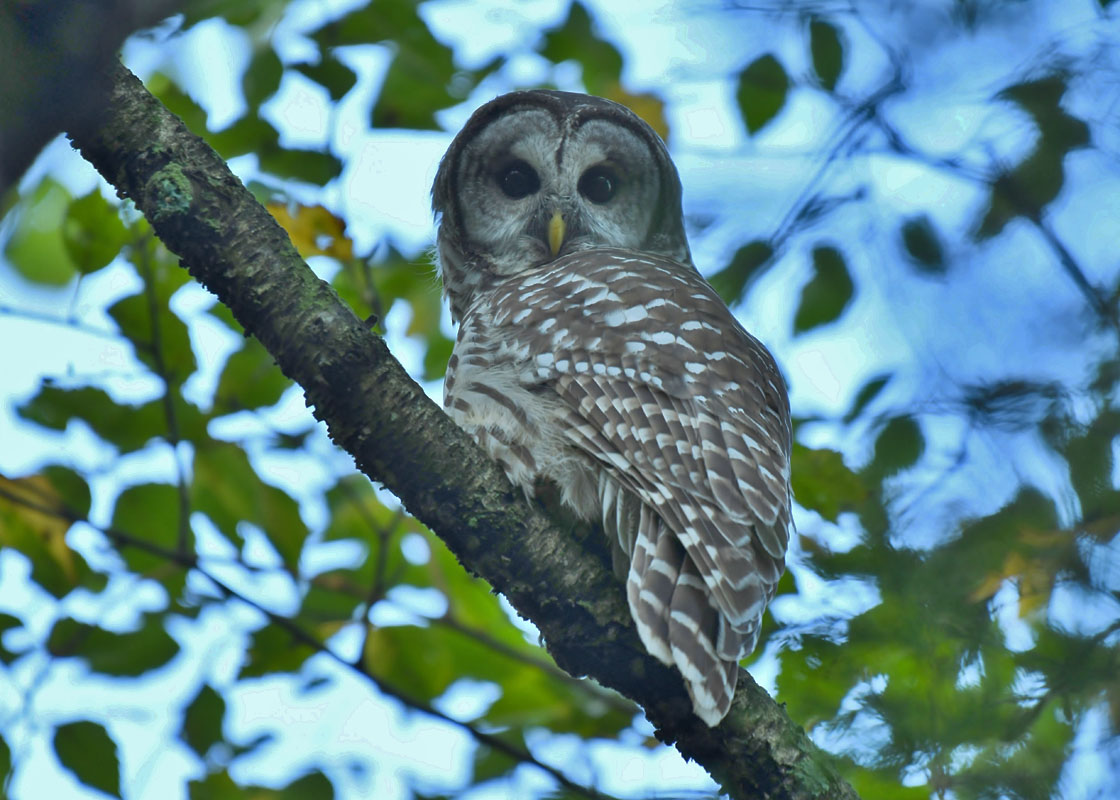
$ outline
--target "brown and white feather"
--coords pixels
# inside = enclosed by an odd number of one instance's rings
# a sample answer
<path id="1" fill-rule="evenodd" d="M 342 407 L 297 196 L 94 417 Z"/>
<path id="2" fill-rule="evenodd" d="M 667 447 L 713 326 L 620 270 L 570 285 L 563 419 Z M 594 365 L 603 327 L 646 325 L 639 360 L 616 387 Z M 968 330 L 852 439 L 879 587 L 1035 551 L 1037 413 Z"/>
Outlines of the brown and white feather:
<path id="1" fill-rule="evenodd" d="M 446 376 L 445 403 L 452 417 L 482 444 L 512 480 L 530 493 L 542 478 L 555 483 L 565 504 L 584 519 L 599 523 L 611 538 L 623 568 L 628 602 L 641 639 L 650 654 L 680 671 L 698 716 L 713 726 L 727 714 L 736 683 L 738 663 L 757 643 L 763 611 L 782 573 L 790 529 L 790 418 L 784 384 L 768 351 L 743 328 L 691 263 L 680 206 L 681 184 L 662 141 L 631 112 L 606 100 L 561 92 L 537 91 L 504 95 L 479 109 L 451 144 L 433 187 L 434 208 L 442 215 L 439 232 L 440 269 L 459 331 Z M 606 199 L 584 196 L 583 179 L 607 165 L 617 191 Z M 557 256 L 545 234 L 550 214 L 563 212 L 569 234 Z M 511 162 L 538 181 L 504 192 L 499 178 Z"/>

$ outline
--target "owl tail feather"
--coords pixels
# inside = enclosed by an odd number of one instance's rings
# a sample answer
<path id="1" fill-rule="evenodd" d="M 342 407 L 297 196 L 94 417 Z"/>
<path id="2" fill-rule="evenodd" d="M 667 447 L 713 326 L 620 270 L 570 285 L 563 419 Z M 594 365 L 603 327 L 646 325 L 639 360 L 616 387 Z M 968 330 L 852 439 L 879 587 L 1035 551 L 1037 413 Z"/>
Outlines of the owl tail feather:
<path id="1" fill-rule="evenodd" d="M 683 677 L 697 716 L 710 726 L 718 725 L 729 709 L 737 678 L 738 662 L 720 657 L 716 645 L 721 625 L 720 613 L 711 605 L 703 579 L 675 535 L 653 511 L 642 505 L 627 582 L 628 600 L 640 637 L 649 653 L 669 666 L 676 666 Z"/>

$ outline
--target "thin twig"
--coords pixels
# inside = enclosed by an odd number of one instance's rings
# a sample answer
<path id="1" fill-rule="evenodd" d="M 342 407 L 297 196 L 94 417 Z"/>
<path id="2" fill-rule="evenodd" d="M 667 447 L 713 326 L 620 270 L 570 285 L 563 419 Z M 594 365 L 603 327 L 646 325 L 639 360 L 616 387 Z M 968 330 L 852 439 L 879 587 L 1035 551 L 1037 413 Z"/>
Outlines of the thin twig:
<path id="1" fill-rule="evenodd" d="M 154 277 L 148 249 L 152 239 L 150 234 L 141 239 L 134 248 L 136 255 L 136 262 L 144 282 L 144 290 L 151 326 L 151 349 L 155 371 L 166 386 L 161 398 L 168 429 L 167 440 L 171 447 L 173 460 L 176 466 L 176 488 L 178 500 L 177 545 L 179 552 L 186 554 L 191 550 L 189 521 L 190 513 L 190 503 L 186 472 L 179 452 L 181 440 L 175 404 L 175 395 L 178 390 L 178 382 L 173 383 L 170 372 L 164 359 L 162 329 L 160 318 L 161 307 L 155 290 Z"/>
<path id="2" fill-rule="evenodd" d="M 70 317 L 62 317 L 52 314 L 14 307 L 6 304 L 0 304 L 0 314 L 21 318 L 32 321 L 70 328 L 79 332 L 120 343 L 125 337 L 118 331 L 95 327 L 79 321 Z M 147 350 L 149 346 L 144 343 L 132 343 L 142 349 Z"/>

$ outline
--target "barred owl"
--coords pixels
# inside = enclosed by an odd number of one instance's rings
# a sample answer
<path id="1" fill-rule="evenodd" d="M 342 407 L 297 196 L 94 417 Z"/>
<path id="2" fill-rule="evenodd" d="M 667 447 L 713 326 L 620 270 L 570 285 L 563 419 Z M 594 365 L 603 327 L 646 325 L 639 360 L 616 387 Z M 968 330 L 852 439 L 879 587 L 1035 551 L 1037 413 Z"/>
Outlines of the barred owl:
<path id="1" fill-rule="evenodd" d="M 789 456 L 791 435 L 787 395 L 769 351 L 742 328 L 693 265 L 684 231 L 679 177 L 662 140 L 628 109 L 604 99 L 560 91 L 521 91 L 499 97 L 475 111 L 441 161 L 433 189 L 440 271 L 458 333 L 445 380 L 445 404 L 449 412 L 528 493 L 543 480 L 553 482 L 564 505 L 581 518 L 602 526 L 624 571 L 629 608 L 648 653 L 680 671 L 696 714 L 711 727 L 719 723 L 730 708 L 739 660 L 754 650 L 764 609 L 783 571 L 790 526 Z"/>

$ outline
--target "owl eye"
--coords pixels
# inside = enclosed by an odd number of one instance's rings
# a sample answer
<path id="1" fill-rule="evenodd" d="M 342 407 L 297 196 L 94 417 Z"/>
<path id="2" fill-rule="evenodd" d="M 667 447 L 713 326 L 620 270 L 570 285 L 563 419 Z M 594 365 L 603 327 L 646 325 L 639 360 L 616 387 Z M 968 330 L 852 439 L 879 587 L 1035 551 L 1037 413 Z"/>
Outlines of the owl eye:
<path id="1" fill-rule="evenodd" d="M 529 164 L 521 160 L 517 160 L 502 168 L 497 175 L 497 182 L 503 193 L 512 199 L 518 199 L 537 192 L 541 186 L 537 174 Z"/>
<path id="2" fill-rule="evenodd" d="M 598 204 L 604 204 L 610 201 L 618 188 L 619 182 L 618 178 L 612 170 L 603 166 L 595 166 L 587 170 L 581 177 L 578 184 L 579 193 L 592 202 Z"/>

